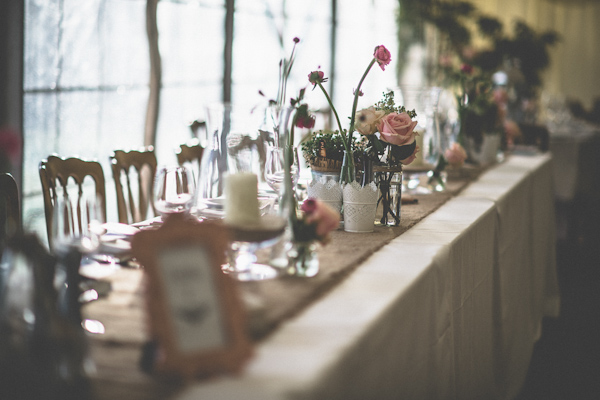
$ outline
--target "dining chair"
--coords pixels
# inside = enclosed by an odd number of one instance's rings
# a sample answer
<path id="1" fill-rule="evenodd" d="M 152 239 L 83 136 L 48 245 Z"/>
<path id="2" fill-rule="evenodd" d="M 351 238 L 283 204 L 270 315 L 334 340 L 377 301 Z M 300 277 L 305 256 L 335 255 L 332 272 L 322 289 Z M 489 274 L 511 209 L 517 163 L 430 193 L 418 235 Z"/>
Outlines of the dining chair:
<path id="1" fill-rule="evenodd" d="M 76 223 L 80 225 L 82 220 L 82 213 L 86 211 L 86 205 L 88 201 L 93 201 L 100 211 L 102 221 L 106 221 L 106 196 L 105 177 L 101 164 L 94 160 L 85 160 L 77 157 L 63 158 L 57 155 L 51 155 L 39 163 L 39 172 L 44 202 L 44 209 L 49 248 L 52 248 L 53 234 L 53 223 L 54 209 L 59 201 L 68 201 L 74 206 L 73 213 Z"/>
<path id="2" fill-rule="evenodd" d="M 180 166 L 189 166 L 192 172 L 193 176 L 194 182 L 196 182 L 199 176 L 200 170 L 200 164 L 204 150 L 204 148 L 200 143 L 198 139 L 193 139 L 184 144 L 181 144 L 176 152 L 177 161 Z"/>
<path id="3" fill-rule="evenodd" d="M 110 157 L 110 161 L 116 190 L 118 218 L 120 223 L 129 224 L 142 221 L 148 218 L 148 213 L 151 208 L 153 214 L 157 215 L 152 197 L 154 183 L 157 167 L 157 159 L 153 145 L 137 150 L 115 150 Z"/>
<path id="4" fill-rule="evenodd" d="M 13 176 L 9 173 L 0 173 L 0 255 L 1 255 L 7 239 L 21 230 L 22 226 L 20 210 L 20 205 L 19 194 L 17 184 Z"/>

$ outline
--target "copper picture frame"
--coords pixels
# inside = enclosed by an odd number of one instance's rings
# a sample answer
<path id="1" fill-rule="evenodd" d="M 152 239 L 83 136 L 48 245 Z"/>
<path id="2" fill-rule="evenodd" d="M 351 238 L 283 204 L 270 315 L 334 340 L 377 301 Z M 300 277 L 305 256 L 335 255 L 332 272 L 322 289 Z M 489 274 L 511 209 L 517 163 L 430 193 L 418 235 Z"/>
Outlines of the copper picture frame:
<path id="1" fill-rule="evenodd" d="M 143 266 L 147 280 L 146 299 L 150 335 L 158 342 L 160 355 L 156 361 L 155 369 L 160 372 L 180 375 L 188 379 L 230 372 L 239 372 L 252 353 L 252 347 L 245 331 L 245 311 L 239 297 L 235 281 L 223 273 L 221 267 L 224 263 L 228 241 L 227 228 L 220 222 L 196 222 L 181 216 L 170 216 L 159 229 L 143 231 L 135 235 L 132 242 L 132 253 Z"/>

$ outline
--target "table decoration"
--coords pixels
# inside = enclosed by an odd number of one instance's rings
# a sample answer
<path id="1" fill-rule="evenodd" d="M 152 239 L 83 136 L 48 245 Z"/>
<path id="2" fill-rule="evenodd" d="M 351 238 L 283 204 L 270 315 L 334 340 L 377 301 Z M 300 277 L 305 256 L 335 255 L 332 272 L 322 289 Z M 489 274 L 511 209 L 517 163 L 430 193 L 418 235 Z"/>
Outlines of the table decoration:
<path id="1" fill-rule="evenodd" d="M 308 197 L 319 199 L 328 204 L 341 213 L 342 211 L 342 188 L 340 182 L 340 176 L 343 158 L 344 158 L 344 147 L 343 138 L 339 132 L 334 132 L 319 130 L 306 136 L 301 143 L 301 147 L 304 158 L 311 170 L 312 178 L 308 185 L 307 190 Z M 355 143 L 356 146 L 356 138 L 353 138 Z"/>
<path id="2" fill-rule="evenodd" d="M 344 184 L 353 182 L 356 176 L 353 140 L 353 136 L 356 129 L 355 123 L 356 121 L 356 112 L 358 104 L 358 97 L 362 94 L 361 87 L 373 65 L 377 63 L 383 72 L 391 60 L 391 54 L 383 45 L 375 46 L 373 57 L 361 78 L 357 86 L 354 90 L 354 99 L 352 109 L 350 116 L 350 124 L 348 130 L 343 129 L 338 113 L 328 93 L 322 84 L 329 79 L 325 77 L 323 72 L 318 70 L 310 72 L 308 76 L 309 81 L 313 86 L 313 88 L 319 87 L 326 98 L 334 115 L 338 128 L 338 132 L 342 137 L 342 142 L 344 147 L 345 155 L 342 162 L 340 179 L 340 183 Z"/>
<path id="3" fill-rule="evenodd" d="M 420 149 L 416 139 L 419 134 L 415 130 L 417 123 L 414 119 L 417 115 L 414 110 L 408 110 L 403 106 L 396 106 L 393 91 L 383 93 L 383 99 L 371 107 L 361 110 L 357 113 L 357 130 L 366 138 L 367 142 L 365 149 L 365 162 L 372 162 L 376 178 L 381 194 L 376 201 L 376 205 L 381 203 L 383 207 L 383 215 L 379 223 L 396 226 L 400 223 L 400 209 L 401 187 L 396 186 L 394 196 L 399 196 L 395 204 L 395 209 L 391 207 L 393 199 L 391 193 L 392 181 L 401 182 L 402 166 L 410 164 L 415 160 Z M 348 195 L 352 195 L 349 190 Z"/>
<path id="4" fill-rule="evenodd" d="M 307 118 L 308 108 L 302 101 L 305 92 L 303 88 L 297 98 L 291 100 L 293 115 L 289 112 L 280 120 L 279 131 L 280 137 L 285 138 L 283 157 L 284 175 L 283 189 L 280 199 L 279 212 L 287 221 L 288 231 L 279 254 L 272 254 L 272 264 L 284 270 L 287 274 L 302 277 L 313 277 L 318 273 L 319 267 L 316 242 L 326 243 L 328 239 L 328 233 L 339 225 L 339 212 L 319 200 L 313 199 L 306 199 L 299 211 L 298 208 L 292 172 L 293 158 L 292 144 L 294 140 L 294 129 L 303 125 L 303 119 Z"/>
<path id="5" fill-rule="evenodd" d="M 270 214 L 261 215 L 259 208 L 258 191 L 258 178 L 256 174 L 250 173 L 238 173 L 225 176 L 225 213 L 224 222 L 230 231 L 230 245 L 228 249 L 229 259 L 228 264 L 224 264 L 223 271 L 239 280 L 248 281 L 271 279 L 278 275 L 278 271 L 269 265 L 257 262 L 256 250 L 274 244 L 283 233 L 285 228 L 285 221 L 281 216 Z"/>

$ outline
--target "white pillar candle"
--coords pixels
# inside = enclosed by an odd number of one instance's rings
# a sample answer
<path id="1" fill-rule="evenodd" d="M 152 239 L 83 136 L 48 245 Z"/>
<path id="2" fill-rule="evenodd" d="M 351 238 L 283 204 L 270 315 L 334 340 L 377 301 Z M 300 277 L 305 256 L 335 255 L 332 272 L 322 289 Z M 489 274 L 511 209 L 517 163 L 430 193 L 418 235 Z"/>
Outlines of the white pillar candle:
<path id="1" fill-rule="evenodd" d="M 256 174 L 250 173 L 238 173 L 236 174 L 230 174 L 225 177 L 225 204 L 224 208 L 225 214 L 225 223 L 232 225 L 254 225 L 258 224 L 260 219 L 258 199 L 258 179 Z"/>

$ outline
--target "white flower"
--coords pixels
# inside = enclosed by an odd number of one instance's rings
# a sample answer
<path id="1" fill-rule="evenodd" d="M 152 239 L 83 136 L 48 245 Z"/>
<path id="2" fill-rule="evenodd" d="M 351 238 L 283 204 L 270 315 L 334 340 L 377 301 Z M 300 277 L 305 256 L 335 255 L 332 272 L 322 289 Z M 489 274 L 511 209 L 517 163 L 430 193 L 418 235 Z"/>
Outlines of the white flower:
<path id="1" fill-rule="evenodd" d="M 377 126 L 382 119 L 385 115 L 385 112 L 382 110 L 377 110 L 372 106 L 368 108 L 360 110 L 356 113 L 355 124 L 355 129 L 360 133 L 364 135 L 370 135 L 374 134 L 377 130 Z"/>

